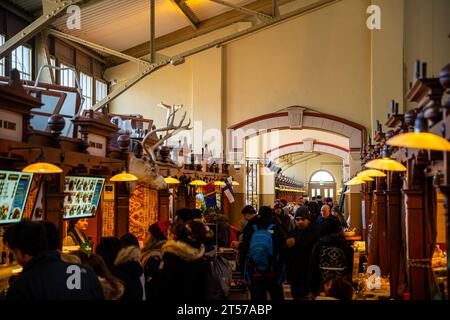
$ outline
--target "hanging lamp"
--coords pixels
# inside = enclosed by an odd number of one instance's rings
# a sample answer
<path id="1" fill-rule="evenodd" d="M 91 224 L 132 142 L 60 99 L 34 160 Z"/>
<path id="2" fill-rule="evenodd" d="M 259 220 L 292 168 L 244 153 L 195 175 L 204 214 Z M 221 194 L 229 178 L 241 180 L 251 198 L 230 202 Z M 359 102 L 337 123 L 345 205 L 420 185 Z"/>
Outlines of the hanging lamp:
<path id="1" fill-rule="evenodd" d="M 375 180 L 371 177 L 358 174 L 357 177 L 357 178 L 362 180 L 366 182 L 371 182 Z"/>
<path id="2" fill-rule="evenodd" d="M 189 183 L 189 185 L 194 186 L 205 186 L 208 184 L 202 180 L 197 180 L 199 179 L 195 180 Z"/>
<path id="3" fill-rule="evenodd" d="M 165 183 L 168 184 L 180 184 L 180 181 L 177 179 L 170 176 L 165 178 L 164 179 Z"/>
<path id="4" fill-rule="evenodd" d="M 29 165 L 22 169 L 22 172 L 29 173 L 43 174 L 47 174 L 62 173 L 63 171 L 61 168 L 53 164 L 44 162 L 36 162 L 36 163 Z"/>
<path id="5" fill-rule="evenodd" d="M 361 179 L 357 177 L 355 177 L 351 179 L 344 184 L 348 186 L 360 185 L 365 183 L 366 182 Z"/>
<path id="6" fill-rule="evenodd" d="M 416 118 L 415 123 L 414 132 L 410 132 L 397 135 L 389 139 L 386 143 L 391 146 L 411 148 L 418 149 L 423 149 L 439 151 L 443 151 L 450 152 L 450 142 L 444 138 L 435 134 L 428 132 L 427 124 L 424 115 L 424 111 L 421 111 Z"/>
<path id="7" fill-rule="evenodd" d="M 386 174 L 383 172 L 379 170 L 373 169 L 369 169 L 361 171 L 358 175 L 359 176 L 373 177 L 386 177 Z"/>
<path id="8" fill-rule="evenodd" d="M 407 170 L 405 166 L 399 162 L 395 160 L 390 158 L 388 154 L 388 147 L 385 145 L 382 152 L 381 158 L 369 161 L 369 162 L 365 164 L 365 167 L 373 169 L 383 170 L 390 171 L 395 171 L 402 172 Z"/>
<path id="9" fill-rule="evenodd" d="M 135 181 L 139 179 L 134 175 L 125 171 L 121 172 L 122 173 L 117 174 L 110 178 L 110 181 L 115 182 L 126 182 Z"/>

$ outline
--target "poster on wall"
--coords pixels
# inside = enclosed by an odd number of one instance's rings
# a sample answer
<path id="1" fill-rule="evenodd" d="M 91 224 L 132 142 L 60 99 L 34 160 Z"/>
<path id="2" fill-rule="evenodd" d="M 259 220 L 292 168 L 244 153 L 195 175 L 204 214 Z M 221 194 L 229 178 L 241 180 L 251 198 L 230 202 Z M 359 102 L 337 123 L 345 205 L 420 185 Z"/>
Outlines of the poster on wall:
<path id="1" fill-rule="evenodd" d="M 33 211 L 31 219 L 33 221 L 43 221 L 44 219 L 44 211 L 45 213 L 44 204 L 44 188 L 42 183 L 39 189 L 39 190 L 39 191 Z"/>
<path id="2" fill-rule="evenodd" d="M 21 220 L 33 177 L 34 174 L 11 171 L 0 171 L 0 224 L 15 223 Z"/>
<path id="3" fill-rule="evenodd" d="M 65 176 L 65 183 L 64 192 L 67 194 L 64 200 L 64 212 L 63 219 L 69 219 L 91 217 L 95 217 L 102 194 L 105 178 L 88 177 Z"/>

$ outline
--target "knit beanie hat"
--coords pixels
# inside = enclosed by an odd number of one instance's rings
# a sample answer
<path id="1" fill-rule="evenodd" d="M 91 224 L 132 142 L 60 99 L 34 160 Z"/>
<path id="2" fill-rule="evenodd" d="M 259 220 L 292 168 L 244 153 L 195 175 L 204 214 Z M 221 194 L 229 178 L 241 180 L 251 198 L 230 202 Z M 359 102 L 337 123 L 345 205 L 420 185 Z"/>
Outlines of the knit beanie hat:
<path id="1" fill-rule="evenodd" d="M 161 240 L 166 239 L 168 227 L 169 225 L 169 221 L 157 221 L 159 222 L 153 224 L 149 226 L 148 230 L 152 235 L 155 238 L 159 240 Z"/>
<path id="2" fill-rule="evenodd" d="M 302 217 L 307 219 L 311 221 L 312 220 L 310 212 L 308 208 L 309 207 L 304 206 L 300 206 L 295 212 L 295 217 Z"/>

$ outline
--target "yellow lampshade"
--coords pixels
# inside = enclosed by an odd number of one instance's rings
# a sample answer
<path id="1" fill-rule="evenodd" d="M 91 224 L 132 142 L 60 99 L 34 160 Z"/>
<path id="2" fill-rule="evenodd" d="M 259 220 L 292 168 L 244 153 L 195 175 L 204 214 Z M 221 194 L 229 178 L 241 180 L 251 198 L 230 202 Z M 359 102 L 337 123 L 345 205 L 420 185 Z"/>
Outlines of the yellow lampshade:
<path id="1" fill-rule="evenodd" d="M 134 175 L 124 171 L 121 173 L 117 174 L 110 178 L 110 181 L 117 182 L 126 182 L 135 181 L 139 179 Z"/>
<path id="2" fill-rule="evenodd" d="M 389 145 L 398 147 L 402 147 L 420 149 L 424 149 L 440 151 L 445 151 L 450 152 L 450 142 L 445 139 L 444 138 L 429 132 L 410 132 L 408 133 L 400 134 L 393 137 L 386 142 Z"/>
<path id="3" fill-rule="evenodd" d="M 64 171 L 59 167 L 50 163 L 40 162 L 38 162 L 33 164 L 29 165 L 23 169 L 22 168 L 22 172 L 29 173 L 44 174 L 48 174 L 61 173 Z"/>
<path id="4" fill-rule="evenodd" d="M 350 186 L 358 185 L 363 184 L 366 182 L 361 179 L 357 177 L 355 177 L 345 183 L 345 185 Z"/>
<path id="5" fill-rule="evenodd" d="M 375 180 L 374 179 L 368 176 L 366 176 L 358 174 L 357 177 L 357 178 L 362 180 L 366 182 L 370 182 Z"/>
<path id="6" fill-rule="evenodd" d="M 221 186 L 225 185 L 225 182 L 221 181 L 215 181 L 214 184 L 216 186 Z"/>
<path id="7" fill-rule="evenodd" d="M 195 180 L 191 182 L 190 181 L 190 185 L 195 186 L 205 186 L 208 184 L 202 180 Z"/>
<path id="8" fill-rule="evenodd" d="M 232 186 L 239 186 L 240 184 L 238 182 L 234 181 L 232 181 Z"/>
<path id="9" fill-rule="evenodd" d="M 379 158 L 381 159 L 376 159 L 368 162 L 368 163 L 364 165 L 369 168 L 374 169 L 392 171 L 407 171 L 406 167 L 399 162 L 390 158 Z"/>
<path id="10" fill-rule="evenodd" d="M 180 184 L 180 181 L 177 179 L 173 178 L 169 176 L 169 177 L 164 178 L 165 183 L 168 184 Z"/>
<path id="11" fill-rule="evenodd" d="M 370 177 L 386 177 L 386 174 L 383 172 L 378 170 L 372 169 L 366 169 L 368 170 L 361 171 L 358 175 L 359 177 L 363 176 Z"/>

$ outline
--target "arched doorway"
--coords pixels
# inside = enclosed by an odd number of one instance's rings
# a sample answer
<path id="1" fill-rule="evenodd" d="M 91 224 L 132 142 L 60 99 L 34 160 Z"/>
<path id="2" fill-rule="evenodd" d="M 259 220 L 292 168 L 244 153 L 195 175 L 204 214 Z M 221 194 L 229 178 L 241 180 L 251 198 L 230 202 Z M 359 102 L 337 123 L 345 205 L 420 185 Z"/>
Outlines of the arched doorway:
<path id="1" fill-rule="evenodd" d="M 319 195 L 322 197 L 327 197 L 336 198 L 336 181 L 333 175 L 329 172 L 325 170 L 320 170 L 313 173 L 310 179 L 308 186 L 309 192 L 308 190 L 309 197 L 315 197 Z"/>

